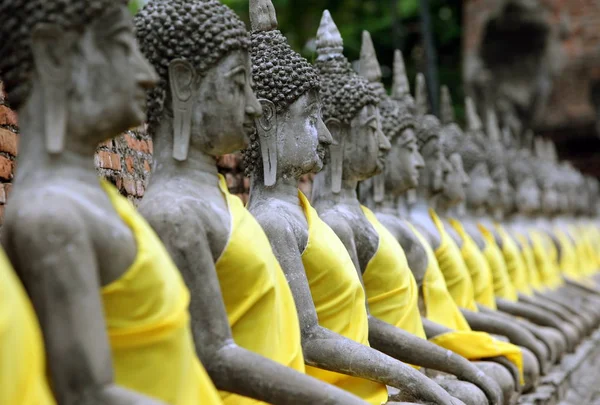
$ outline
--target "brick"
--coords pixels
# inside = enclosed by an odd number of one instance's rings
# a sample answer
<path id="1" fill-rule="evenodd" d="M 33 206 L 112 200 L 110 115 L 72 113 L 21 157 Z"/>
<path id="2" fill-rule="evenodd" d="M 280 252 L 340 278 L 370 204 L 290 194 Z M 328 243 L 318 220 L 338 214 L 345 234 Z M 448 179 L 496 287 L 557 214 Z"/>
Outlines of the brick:
<path id="1" fill-rule="evenodd" d="M 141 149 L 140 141 L 133 136 L 132 134 L 126 133 L 125 135 L 125 139 L 129 148 L 134 149 L 132 150 L 140 151 Z"/>
<path id="2" fill-rule="evenodd" d="M 145 153 L 149 153 L 150 151 L 150 147 L 147 140 L 140 140 L 139 143 L 140 151 Z"/>
<path id="3" fill-rule="evenodd" d="M 243 185 L 244 191 L 248 192 L 250 188 L 250 178 L 246 177 L 244 177 L 243 180 Z"/>
<path id="4" fill-rule="evenodd" d="M 100 150 L 97 154 L 96 164 L 101 168 L 116 170 L 121 170 L 121 162 L 120 155 L 116 153 Z"/>
<path id="5" fill-rule="evenodd" d="M 9 130 L 0 127 L 0 151 L 8 153 L 13 156 L 17 156 L 18 146 L 18 138 L 17 134 Z"/>
<path id="6" fill-rule="evenodd" d="M 136 194 L 136 187 L 135 180 L 129 177 L 124 177 L 122 180 L 122 185 L 127 194 L 135 196 Z"/>
<path id="7" fill-rule="evenodd" d="M 134 161 L 132 156 L 127 156 L 125 159 L 126 167 L 128 172 L 132 174 L 134 173 Z"/>
<path id="8" fill-rule="evenodd" d="M 233 169 L 237 167 L 237 161 L 236 156 L 232 154 L 227 154 L 229 155 L 224 155 L 218 158 L 217 163 L 218 166 L 225 169 Z"/>
<path id="9" fill-rule="evenodd" d="M 12 191 L 12 184 L 10 183 L 4 183 L 3 186 L 6 197 L 7 201 L 8 200 Z"/>
<path id="10" fill-rule="evenodd" d="M 148 173 L 152 170 L 151 169 L 149 162 L 147 160 L 143 160 L 143 168 L 146 173 Z"/>
<path id="11" fill-rule="evenodd" d="M 153 141 L 150 139 L 146 141 L 148 146 L 148 152 L 151 154 L 153 154 Z"/>
<path id="12" fill-rule="evenodd" d="M 7 125 L 16 126 L 18 125 L 18 121 L 16 112 L 4 105 L 0 105 L 0 125 Z"/>
<path id="13" fill-rule="evenodd" d="M 145 190 L 145 188 L 143 182 L 138 180 L 137 182 L 136 180 L 136 196 L 141 197 L 143 197 Z"/>
<path id="14" fill-rule="evenodd" d="M 13 174 L 14 162 L 12 161 L 8 158 L 4 156 L 0 156 L 0 179 L 7 180 L 11 180 L 13 176 Z"/>

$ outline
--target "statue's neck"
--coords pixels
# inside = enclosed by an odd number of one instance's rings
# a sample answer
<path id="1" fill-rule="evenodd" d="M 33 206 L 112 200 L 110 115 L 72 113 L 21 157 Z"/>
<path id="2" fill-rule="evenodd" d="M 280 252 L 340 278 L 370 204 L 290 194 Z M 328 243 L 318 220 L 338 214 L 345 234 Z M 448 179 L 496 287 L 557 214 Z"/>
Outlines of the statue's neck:
<path id="1" fill-rule="evenodd" d="M 318 207 L 317 210 L 324 210 L 340 204 L 360 206 L 357 193 L 357 189 L 358 179 L 343 179 L 341 189 L 339 193 L 333 193 L 331 185 L 331 167 L 328 163 L 322 171 L 315 176 L 312 191 L 312 200 L 313 206 Z"/>
<path id="2" fill-rule="evenodd" d="M 401 196 L 392 194 L 390 193 L 386 193 L 383 201 L 379 203 L 376 203 L 375 210 L 377 212 L 392 215 L 398 215 L 398 211 L 399 201 L 401 198 Z"/>
<path id="3" fill-rule="evenodd" d="M 214 186 L 218 186 L 218 173 L 215 157 L 208 154 L 191 144 L 189 146 L 187 159 L 183 161 L 178 161 L 173 158 L 173 123 L 172 118 L 165 114 L 161 120 L 159 125 L 153 135 L 154 149 L 154 165 L 149 188 L 161 183 L 170 181 L 175 178 L 193 181 L 199 184 L 205 184 Z"/>
<path id="4" fill-rule="evenodd" d="M 262 172 L 258 172 L 253 174 L 251 178 L 250 191 L 248 205 L 248 209 L 252 211 L 252 207 L 265 201 L 271 199 L 281 200 L 294 205 L 299 205 L 298 188 L 299 179 L 294 177 L 289 177 L 277 176 L 276 184 L 272 186 L 265 186 L 264 181 L 264 176 Z"/>
<path id="5" fill-rule="evenodd" d="M 19 138 L 18 168 L 13 183 L 17 184 L 34 183 L 42 182 L 47 183 L 49 178 L 78 180 L 91 184 L 98 181 L 98 176 L 94 163 L 94 156 L 97 146 L 88 140 L 94 137 L 73 137 L 68 134 L 64 134 L 64 150 L 57 154 L 48 154 L 46 147 L 44 124 L 43 104 L 33 93 L 31 98 L 24 107 L 20 109 L 19 114 L 20 132 L 27 135 Z M 87 144 L 81 141 L 87 141 Z"/>

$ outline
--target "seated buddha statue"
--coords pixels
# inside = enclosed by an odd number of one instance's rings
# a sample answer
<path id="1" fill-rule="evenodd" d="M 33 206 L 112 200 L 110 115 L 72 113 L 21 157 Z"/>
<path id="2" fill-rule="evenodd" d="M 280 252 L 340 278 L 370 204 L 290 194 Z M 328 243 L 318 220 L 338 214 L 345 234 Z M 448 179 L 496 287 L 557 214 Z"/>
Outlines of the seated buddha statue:
<path id="1" fill-rule="evenodd" d="M 322 119 L 319 98 L 321 81 L 317 70 L 291 48 L 277 26 L 275 12 L 270 0 L 251 3 L 252 42 L 251 53 L 253 80 L 264 114 L 257 120 L 250 134 L 250 146 L 244 153 L 244 164 L 251 179 L 251 187 L 248 208 L 265 231 L 290 286 L 299 316 L 303 350 L 308 374 L 355 394 L 370 404 L 392 403 L 397 400 L 404 400 L 451 403 L 453 399 L 433 382 L 416 370 L 369 346 L 369 329 L 364 292 L 353 263 L 340 239 L 319 217 L 304 194 L 298 190 L 299 179 L 303 175 L 319 171 L 328 155 L 327 150 L 333 139 Z M 347 81 L 353 99 L 367 108 L 375 106 L 376 98 L 357 82 Z M 329 31 L 332 22 L 329 13 L 325 11 L 318 37 L 318 49 L 337 46 L 330 36 L 337 34 Z M 387 385 L 399 389 L 400 393 L 388 402 Z"/>
<path id="2" fill-rule="evenodd" d="M 239 199 L 229 193 L 225 180 L 217 171 L 215 157 L 245 148 L 247 128 L 263 111 L 251 88 L 250 37 L 242 21 L 228 8 L 215 0 L 159 0 L 148 3 L 135 17 L 137 34 L 142 50 L 158 73 L 160 83 L 148 96 L 148 130 L 154 141 L 154 172 L 139 209 L 155 230 L 171 255 L 191 293 L 190 310 L 194 347 L 225 404 L 288 403 L 310 404 L 321 403 L 331 404 L 362 403 L 358 398 L 306 375 L 300 337 L 298 316 L 291 291 L 264 232 Z"/>
<path id="3" fill-rule="evenodd" d="M 189 314 L 189 292 L 160 240 L 133 207 L 111 184 L 98 178 L 94 163 L 94 153 L 99 143 L 143 122 L 145 92 L 158 81 L 155 71 L 142 56 L 135 39 L 130 13 L 123 1 L 0 1 L 0 7 L 7 18 L 1 29 L 4 42 L 1 52 L 0 72 L 12 107 L 18 110 L 20 129 L 26 133 L 19 145 L 19 167 L 14 179 L 14 188 L 3 225 L 3 245 L 30 298 L 38 317 L 45 346 L 47 366 L 43 362 L 40 334 L 35 332 L 30 308 L 22 305 L 23 293 L 10 275 L 2 280 L 2 300 L 11 299 L 23 330 L 17 335 L 5 327 L 11 318 L 2 317 L 0 340 L 18 338 L 7 357 L 2 353 L 2 380 L 7 377 L 4 367 L 18 360 L 11 372 L 16 383 L 27 367 L 28 383 L 1 387 L 0 402 L 8 404 L 54 404 L 39 373 L 46 373 L 57 404 L 159 405 L 221 404 L 220 399 L 194 351 Z"/>

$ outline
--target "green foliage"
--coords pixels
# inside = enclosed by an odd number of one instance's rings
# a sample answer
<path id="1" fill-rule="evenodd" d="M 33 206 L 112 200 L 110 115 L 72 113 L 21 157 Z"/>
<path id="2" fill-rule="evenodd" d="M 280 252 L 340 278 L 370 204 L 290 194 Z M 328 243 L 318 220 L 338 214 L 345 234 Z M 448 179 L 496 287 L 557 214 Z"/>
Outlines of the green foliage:
<path id="1" fill-rule="evenodd" d="M 279 28 L 286 36 L 292 47 L 301 53 L 310 60 L 314 60 L 314 40 L 323 10 L 329 9 L 344 39 L 345 53 L 350 60 L 358 60 L 360 52 L 362 30 L 367 30 L 371 33 L 383 71 L 385 84 L 390 87 L 394 49 L 402 49 L 410 79 L 412 83 L 417 72 L 425 70 L 425 57 L 421 41 L 420 24 L 420 7 L 419 0 L 272 0 L 278 15 Z M 429 0 L 438 59 L 440 83 L 449 85 L 456 105 L 458 118 L 462 117 L 461 57 L 461 30 L 462 2 L 457 0 Z M 248 11 L 248 0 L 220 0 L 234 10 L 249 24 Z"/>

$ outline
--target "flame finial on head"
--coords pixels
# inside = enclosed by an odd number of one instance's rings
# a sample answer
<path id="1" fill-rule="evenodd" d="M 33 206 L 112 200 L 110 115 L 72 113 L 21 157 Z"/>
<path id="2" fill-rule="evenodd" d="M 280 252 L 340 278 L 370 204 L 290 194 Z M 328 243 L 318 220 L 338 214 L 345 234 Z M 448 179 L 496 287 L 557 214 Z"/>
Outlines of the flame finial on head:
<path id="1" fill-rule="evenodd" d="M 401 99 L 405 96 L 410 94 L 410 87 L 406 72 L 403 56 L 401 51 L 397 49 L 394 54 L 393 78 L 392 95 L 393 99 Z"/>
<path id="2" fill-rule="evenodd" d="M 427 93 L 427 88 L 426 84 L 425 77 L 422 73 L 418 73 L 416 78 L 415 99 L 417 114 L 422 116 L 426 115 L 429 111 L 429 105 Z"/>
<path id="3" fill-rule="evenodd" d="M 360 56 L 360 68 L 358 72 L 370 82 L 380 82 L 382 75 L 380 65 L 377 59 L 377 57 L 371 36 L 369 32 L 365 30 L 362 33 L 362 42 Z"/>
<path id="4" fill-rule="evenodd" d="M 486 112 L 486 131 L 489 139 L 494 142 L 500 142 L 501 138 L 500 130 L 497 117 L 496 112 L 493 108 L 488 108 Z"/>
<path id="5" fill-rule="evenodd" d="M 468 131 L 482 131 L 483 127 L 481 120 L 476 110 L 475 105 L 473 101 L 470 97 L 465 97 L 465 101 L 467 124 Z"/>
<path id="6" fill-rule="evenodd" d="M 445 84 L 441 88 L 441 120 L 443 125 L 447 125 L 455 122 L 455 117 L 453 105 L 451 95 L 449 89 Z"/>
<path id="7" fill-rule="evenodd" d="M 252 31 L 270 31 L 278 28 L 278 24 L 276 14 L 276 12 L 271 0 L 250 0 L 249 6 L 250 22 Z"/>
<path id="8" fill-rule="evenodd" d="M 343 54 L 343 40 L 339 31 L 328 10 L 324 10 L 317 34 L 316 46 L 317 48 L 318 60 L 328 59 L 328 58 Z"/>

